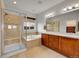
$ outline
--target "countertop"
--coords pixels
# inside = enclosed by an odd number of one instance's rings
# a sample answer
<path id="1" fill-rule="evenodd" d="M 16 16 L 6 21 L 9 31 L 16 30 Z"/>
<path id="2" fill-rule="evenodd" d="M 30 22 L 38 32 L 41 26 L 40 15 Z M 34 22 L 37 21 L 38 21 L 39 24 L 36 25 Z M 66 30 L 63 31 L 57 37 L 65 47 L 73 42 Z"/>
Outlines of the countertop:
<path id="1" fill-rule="evenodd" d="M 79 33 L 61 33 L 48 31 L 44 31 L 40 33 L 42 33 L 52 35 L 62 36 L 67 37 L 78 39 L 79 39 Z"/>

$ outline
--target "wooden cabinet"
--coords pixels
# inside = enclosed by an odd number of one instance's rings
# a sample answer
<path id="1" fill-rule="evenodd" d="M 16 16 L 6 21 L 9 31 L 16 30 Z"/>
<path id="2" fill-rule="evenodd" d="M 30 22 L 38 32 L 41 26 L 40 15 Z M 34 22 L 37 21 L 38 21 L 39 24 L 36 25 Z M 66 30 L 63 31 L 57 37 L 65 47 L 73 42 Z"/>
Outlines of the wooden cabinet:
<path id="1" fill-rule="evenodd" d="M 50 35 L 49 36 L 49 47 L 54 50 L 58 50 L 59 46 L 59 41 L 58 36 Z"/>
<path id="2" fill-rule="evenodd" d="M 77 40 L 75 48 L 77 49 L 75 50 L 76 54 L 75 57 L 78 57 L 79 59 L 79 40 Z"/>
<path id="3" fill-rule="evenodd" d="M 46 34 L 42 34 L 42 40 L 41 40 L 43 45 L 47 46 L 48 48 L 48 35 Z"/>
<path id="4" fill-rule="evenodd" d="M 61 48 L 62 44 L 62 40 L 61 42 L 62 38 L 62 37 L 59 36 L 59 48 L 58 52 L 62 53 L 62 46 Z"/>
<path id="5" fill-rule="evenodd" d="M 75 49 L 76 40 L 71 38 L 62 37 L 61 42 L 62 53 L 67 56 L 70 57 L 75 57 L 76 54 Z"/>
<path id="6" fill-rule="evenodd" d="M 42 44 L 45 46 L 49 47 L 49 48 L 61 53 L 66 56 L 71 57 L 79 57 L 79 39 L 77 39 L 65 37 L 53 35 L 42 34 Z"/>

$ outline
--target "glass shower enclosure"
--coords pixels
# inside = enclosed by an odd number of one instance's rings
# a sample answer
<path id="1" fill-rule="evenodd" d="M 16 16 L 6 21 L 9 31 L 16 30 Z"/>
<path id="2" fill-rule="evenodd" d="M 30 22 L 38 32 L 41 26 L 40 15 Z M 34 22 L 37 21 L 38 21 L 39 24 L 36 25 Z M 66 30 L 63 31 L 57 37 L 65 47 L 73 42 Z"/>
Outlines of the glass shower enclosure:
<path id="1" fill-rule="evenodd" d="M 37 31 L 36 19 L 32 17 L 26 17 L 26 14 L 25 14 L 11 10 L 7 9 L 2 9 L 2 11 L 0 11 L 1 12 L 0 17 L 1 17 L 0 21 L 0 25 L 1 29 L 0 30 L 1 30 L 0 35 L 1 35 L 1 39 L 0 43 L 1 43 L 0 47 L 1 49 L 0 50 L 1 56 L 11 53 L 19 51 L 23 49 L 24 49 L 24 50 L 28 48 L 27 46 L 27 42 L 35 39 L 38 39 L 38 35 L 39 35 Z"/>
<path id="2" fill-rule="evenodd" d="M 1 21 L 2 31 L 1 30 L 2 34 L 1 32 L 2 37 L 1 40 L 2 44 L 1 42 L 1 47 L 2 51 L 1 49 L 2 56 L 3 55 L 17 51 L 18 51 L 25 48 L 25 47 L 22 42 L 22 15 L 21 17 L 20 13 L 18 13 L 11 11 L 7 10 L 3 10 L 2 13 L 2 17 Z"/>

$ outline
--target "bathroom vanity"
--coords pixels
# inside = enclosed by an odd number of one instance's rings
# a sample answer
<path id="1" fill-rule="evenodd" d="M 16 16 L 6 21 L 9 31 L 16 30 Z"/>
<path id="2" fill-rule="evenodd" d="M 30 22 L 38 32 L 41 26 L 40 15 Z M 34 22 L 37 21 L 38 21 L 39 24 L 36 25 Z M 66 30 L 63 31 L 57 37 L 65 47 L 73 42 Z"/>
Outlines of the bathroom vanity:
<path id="1" fill-rule="evenodd" d="M 39 34 L 37 35 L 33 35 L 25 37 L 23 37 L 23 42 L 27 49 L 33 48 L 34 47 L 42 45 L 41 44 L 41 35 Z"/>
<path id="2" fill-rule="evenodd" d="M 49 33 L 47 34 L 48 33 L 44 33 L 42 34 L 42 38 L 41 42 L 42 40 L 42 45 L 43 45 L 58 52 L 68 57 L 77 57 L 78 59 L 79 55 L 79 38 L 78 37 L 76 38 L 75 36 L 71 35 L 71 37 L 67 36 L 65 35 L 67 34 L 63 35 L 59 34 L 57 35 Z"/>
<path id="3" fill-rule="evenodd" d="M 66 13 L 52 17 L 46 19 L 45 27 L 44 30 L 41 31 L 42 35 L 42 36 L 41 40 L 42 44 L 43 45 L 60 53 L 68 57 L 75 57 L 79 58 L 79 12 L 78 14 L 79 10 L 77 10 L 72 12 Z"/>

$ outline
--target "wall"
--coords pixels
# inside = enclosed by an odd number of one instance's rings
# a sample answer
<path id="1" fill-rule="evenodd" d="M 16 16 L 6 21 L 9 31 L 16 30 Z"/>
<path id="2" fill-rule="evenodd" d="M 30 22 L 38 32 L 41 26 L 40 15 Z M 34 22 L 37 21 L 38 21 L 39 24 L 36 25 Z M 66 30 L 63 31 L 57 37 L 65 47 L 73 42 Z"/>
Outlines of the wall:
<path id="1" fill-rule="evenodd" d="M 43 15 L 39 15 L 38 17 L 37 15 L 37 24 L 38 32 L 41 32 L 45 30 L 43 29 L 45 24 L 45 19 Z"/>
<path id="2" fill-rule="evenodd" d="M 60 33 L 66 33 L 66 22 L 69 20 L 74 20 L 78 21 L 79 17 L 78 19 L 79 15 L 79 10 L 76 11 L 67 13 L 57 16 L 50 18 L 50 20 L 59 20 L 60 22 Z M 38 21 L 37 20 L 38 24 L 38 32 L 46 31 L 44 29 L 45 22 L 46 24 L 46 20 L 44 16 L 45 15 L 41 15 L 37 17 Z"/>

